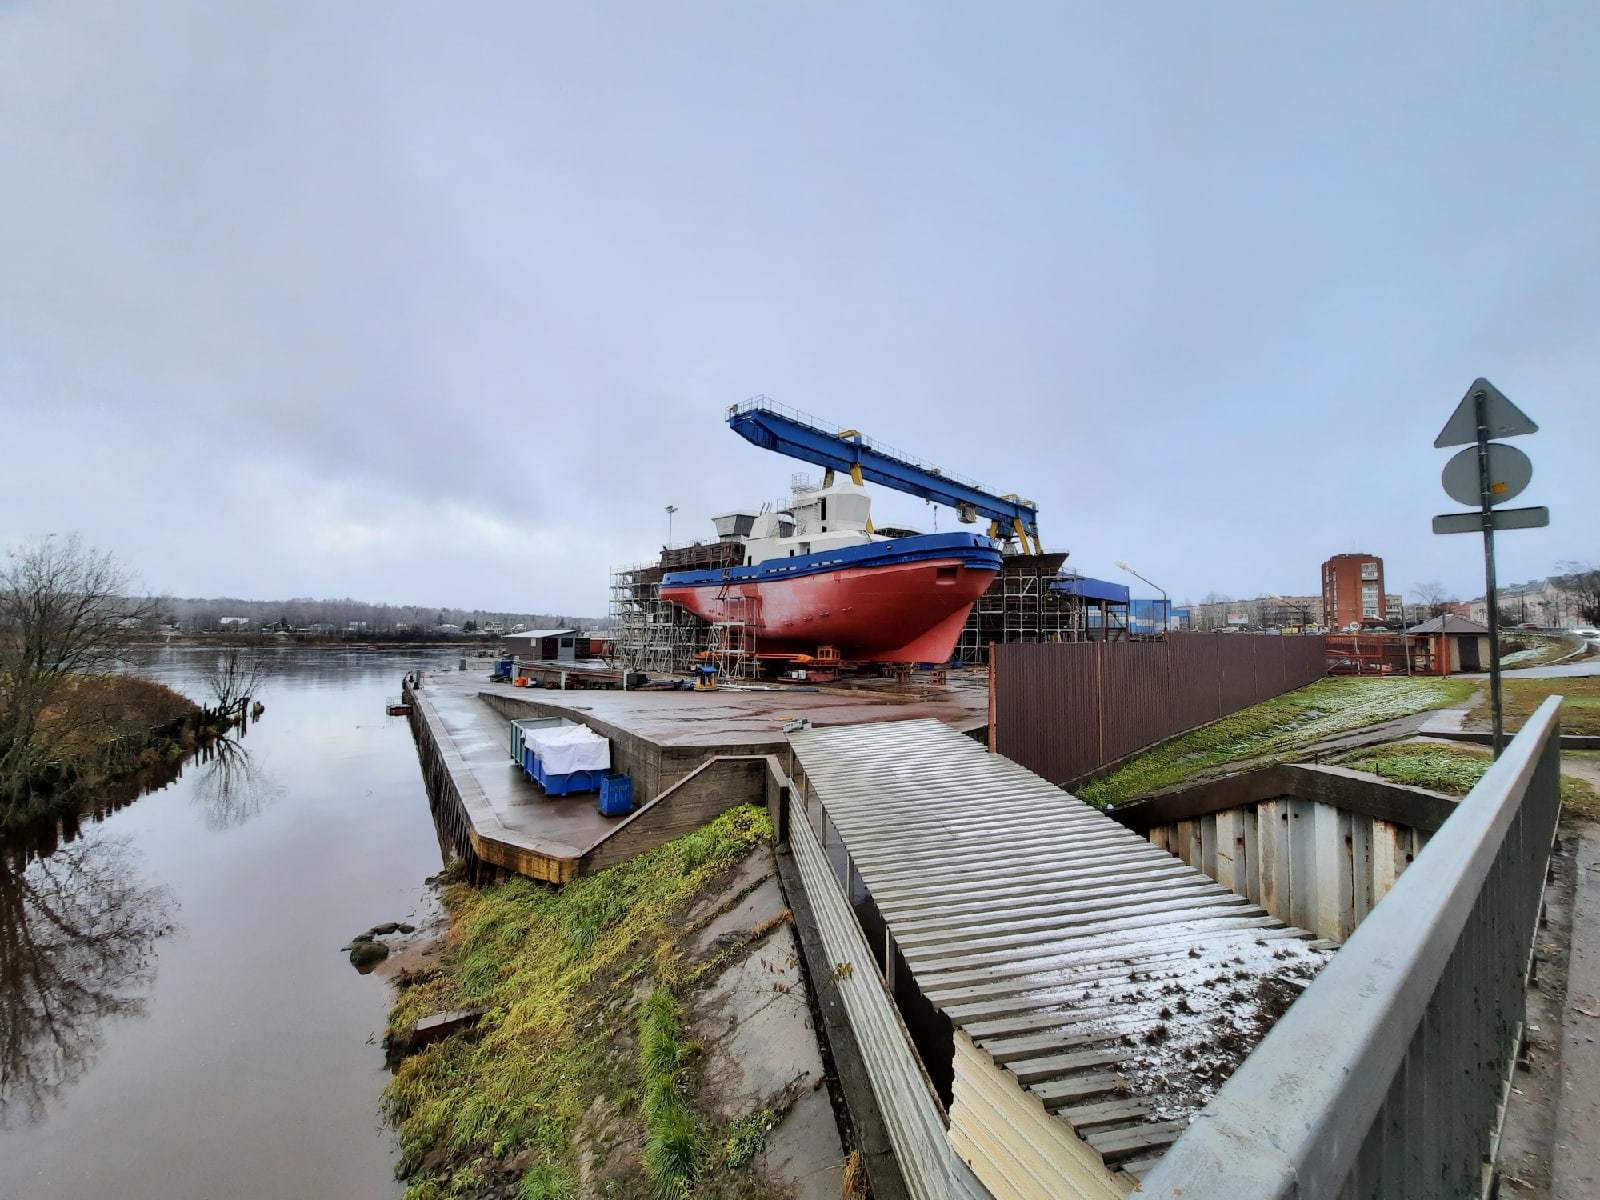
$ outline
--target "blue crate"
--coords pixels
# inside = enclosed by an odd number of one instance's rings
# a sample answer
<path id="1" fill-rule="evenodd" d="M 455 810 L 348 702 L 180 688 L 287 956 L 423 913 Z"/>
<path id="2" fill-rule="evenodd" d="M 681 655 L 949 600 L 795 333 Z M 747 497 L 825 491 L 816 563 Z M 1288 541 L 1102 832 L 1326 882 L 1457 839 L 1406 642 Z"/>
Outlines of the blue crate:
<path id="1" fill-rule="evenodd" d="M 633 794 L 631 777 L 619 774 L 606 774 L 601 781 L 597 808 L 602 816 L 625 816 L 634 811 Z"/>

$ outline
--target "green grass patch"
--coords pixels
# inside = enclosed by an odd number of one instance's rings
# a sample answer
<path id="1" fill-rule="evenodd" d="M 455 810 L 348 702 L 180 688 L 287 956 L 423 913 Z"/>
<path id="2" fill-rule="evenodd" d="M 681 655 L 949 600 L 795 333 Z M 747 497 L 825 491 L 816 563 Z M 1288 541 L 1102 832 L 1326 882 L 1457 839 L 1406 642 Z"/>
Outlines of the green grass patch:
<path id="1" fill-rule="evenodd" d="M 1420 742 L 1406 742 L 1358 750 L 1338 760 L 1341 765 L 1380 776 L 1397 783 L 1424 788 L 1456 796 L 1465 795 L 1479 780 L 1493 760 L 1491 752 L 1476 747 Z M 1562 774 L 1560 788 L 1564 806 L 1591 819 L 1600 814 L 1600 796 L 1589 782 L 1572 775 Z"/>
<path id="2" fill-rule="evenodd" d="M 1281 761 L 1326 738 L 1377 723 L 1467 701 L 1477 685 L 1471 681 L 1435 678 L 1385 678 L 1331 677 L 1250 707 L 1140 754 L 1116 771 L 1079 789 L 1077 794 L 1086 801 L 1103 807 L 1212 773 L 1225 766 L 1253 760 Z"/>
<path id="3" fill-rule="evenodd" d="M 764 1149 L 767 1135 L 777 1124 L 780 1118 L 778 1113 L 771 1109 L 761 1109 L 737 1120 L 730 1125 L 726 1133 L 723 1145 L 723 1159 L 727 1166 L 735 1170 L 743 1168 L 753 1161 Z"/>
<path id="4" fill-rule="evenodd" d="M 409 1182 L 408 1200 L 473 1196 L 513 1156 L 534 1159 L 519 1182 L 521 1200 L 557 1200 L 575 1192 L 574 1133 L 596 1098 L 620 1098 L 633 1084 L 629 1054 L 617 1054 L 617 1040 L 630 1038 L 634 1029 L 632 981 L 648 973 L 670 990 L 685 970 L 677 943 L 683 908 L 772 833 L 764 808 L 746 805 L 673 842 L 556 891 L 522 877 L 482 890 L 458 883 L 445 888 L 444 901 L 454 921 L 441 971 L 401 993 L 391 1014 L 391 1028 L 406 1032 L 420 1017 L 443 1010 L 482 1006 L 489 1008 L 478 1037 L 453 1036 L 403 1061 L 385 1093 L 385 1111 L 400 1132 L 399 1174 Z M 662 1146 L 681 1148 L 682 1122 L 662 1128 Z"/>
<path id="5" fill-rule="evenodd" d="M 639 1062 L 643 1093 L 642 1111 L 646 1136 L 644 1154 L 645 1166 L 656 1200 L 678 1200 L 691 1194 L 705 1155 L 687 1092 L 686 1069 L 694 1048 L 684 1041 L 681 1007 L 668 989 L 657 987 L 642 1007 L 639 1036 Z"/>
<path id="6" fill-rule="evenodd" d="M 1560 715 L 1562 733 L 1600 736 L 1600 676 L 1544 679 L 1504 679 L 1502 683 L 1505 727 L 1509 731 L 1519 730 L 1530 715 L 1549 695 L 1560 695 L 1565 699 Z M 1493 719 L 1486 687 L 1484 695 L 1469 717 L 1473 722 L 1487 728 Z"/>

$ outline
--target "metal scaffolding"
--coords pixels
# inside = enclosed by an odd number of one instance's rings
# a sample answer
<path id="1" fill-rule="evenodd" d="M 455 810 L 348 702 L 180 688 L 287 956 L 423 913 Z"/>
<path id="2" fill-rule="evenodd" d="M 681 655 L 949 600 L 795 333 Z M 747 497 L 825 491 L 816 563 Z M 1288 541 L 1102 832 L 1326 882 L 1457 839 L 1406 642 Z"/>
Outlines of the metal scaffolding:
<path id="1" fill-rule="evenodd" d="M 660 675 L 688 675 L 701 654 L 713 649 L 713 641 L 720 638 L 731 656 L 743 657 L 748 646 L 750 664 L 730 673 L 734 678 L 753 672 L 754 655 L 753 630 L 737 628 L 732 638 L 714 633 L 714 626 L 682 607 L 660 597 L 661 582 L 666 572 L 726 568 L 739 562 L 743 554 L 743 544 L 733 540 L 665 547 L 659 560 L 614 569 L 612 576 L 610 612 L 614 622 L 614 655 L 625 669 Z M 739 628 L 754 618 L 742 612 L 740 620 L 729 623 Z"/>
<path id="2" fill-rule="evenodd" d="M 1059 579 L 1066 554 L 1007 554 L 993 583 L 976 601 L 958 643 L 957 657 L 970 665 L 986 662 L 990 643 L 1041 642 L 1072 642 L 1094 640 L 1122 640 L 1128 637 L 1126 607 L 1089 600 L 1051 587 Z"/>
<path id="3" fill-rule="evenodd" d="M 726 619 L 711 624 L 708 642 L 709 659 L 717 668 L 720 678 L 724 680 L 754 679 L 760 674 L 755 631 L 759 624 L 759 597 L 748 597 L 738 585 L 725 584 L 718 595 Z"/>
<path id="4" fill-rule="evenodd" d="M 660 584 L 665 570 L 657 561 L 619 568 L 612 573 L 611 614 L 614 624 L 614 655 L 624 669 L 660 675 L 688 674 L 697 653 L 706 648 L 708 624 L 681 607 L 660 597 Z"/>

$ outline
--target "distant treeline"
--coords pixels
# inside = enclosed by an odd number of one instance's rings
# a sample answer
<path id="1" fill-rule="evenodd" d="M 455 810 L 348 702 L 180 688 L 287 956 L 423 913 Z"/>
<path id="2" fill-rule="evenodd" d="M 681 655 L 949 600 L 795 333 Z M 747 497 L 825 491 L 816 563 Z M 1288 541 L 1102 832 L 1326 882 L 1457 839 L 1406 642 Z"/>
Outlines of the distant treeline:
<path id="1" fill-rule="evenodd" d="M 145 602 L 149 612 L 139 619 L 139 628 L 154 633 L 234 633 L 283 632 L 322 636 L 343 636 L 412 639 L 479 634 L 491 636 L 521 628 L 558 628 L 601 629 L 610 627 L 611 619 L 544 613 L 521 613 L 428 606 L 371 603 L 350 599 L 249 600 L 231 597 L 203 598 L 149 597 Z"/>

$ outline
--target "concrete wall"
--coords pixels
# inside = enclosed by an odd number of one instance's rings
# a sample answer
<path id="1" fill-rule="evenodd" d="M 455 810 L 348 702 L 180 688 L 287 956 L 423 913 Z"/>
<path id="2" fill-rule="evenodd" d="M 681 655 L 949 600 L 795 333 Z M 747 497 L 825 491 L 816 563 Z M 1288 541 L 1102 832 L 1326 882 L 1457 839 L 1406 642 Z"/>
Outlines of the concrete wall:
<path id="1" fill-rule="evenodd" d="M 701 827 L 732 807 L 747 803 L 772 804 L 772 796 L 787 790 L 776 759 L 768 756 L 719 756 L 706 762 L 623 821 L 582 859 L 582 872 L 601 870 Z"/>
<path id="2" fill-rule="evenodd" d="M 1453 799 L 1421 789 L 1381 782 L 1340 767 L 1284 765 L 1165 793 L 1110 811 L 1112 816 L 1229 889 L 1260 905 L 1276 918 L 1342 943 L 1390 889 L 1457 804 Z"/>
<path id="3" fill-rule="evenodd" d="M 560 704 L 510 697 L 482 690 L 478 695 L 492 710 L 508 719 L 535 716 L 556 716 L 582 723 L 608 739 L 611 744 L 613 771 L 632 777 L 635 798 L 641 802 L 658 796 L 709 760 L 721 756 L 762 756 L 770 750 L 771 743 L 709 747 L 676 747 L 661 744 Z"/>

